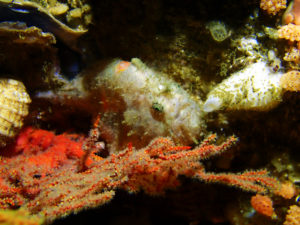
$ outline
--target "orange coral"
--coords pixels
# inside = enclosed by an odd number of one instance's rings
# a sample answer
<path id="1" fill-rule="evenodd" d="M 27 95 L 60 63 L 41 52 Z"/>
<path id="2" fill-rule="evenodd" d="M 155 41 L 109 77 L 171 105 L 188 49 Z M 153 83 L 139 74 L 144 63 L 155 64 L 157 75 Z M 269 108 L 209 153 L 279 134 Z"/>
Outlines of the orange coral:
<path id="1" fill-rule="evenodd" d="M 283 17 L 283 22 L 288 25 L 282 26 L 278 31 L 278 37 L 285 39 L 292 42 L 296 42 L 297 47 L 291 46 L 288 50 L 283 59 L 290 62 L 294 62 L 298 64 L 300 59 L 300 0 L 295 0 L 290 4 Z M 289 71 L 282 76 L 280 80 L 280 86 L 287 91 L 300 91 L 300 71 Z"/>
<path id="2" fill-rule="evenodd" d="M 78 160 L 84 156 L 84 151 L 81 147 L 85 144 L 83 137 L 79 135 L 69 135 L 65 134 L 57 135 L 48 131 L 28 127 L 21 132 L 17 138 L 16 143 L 1 153 L 3 157 L 0 163 L 0 208 L 4 209 L 19 206 L 25 203 L 28 197 L 32 198 L 40 193 L 41 190 L 38 184 L 44 179 L 47 179 L 58 170 L 63 169 L 67 169 L 75 171 Z M 88 166 L 94 161 L 89 157 L 84 163 Z M 20 182 L 19 185 L 11 184 L 15 182 Z"/>
<path id="3" fill-rule="evenodd" d="M 289 208 L 288 213 L 285 220 L 284 225 L 299 225 L 300 223 L 300 207 L 296 205 L 293 205 Z"/>
<path id="4" fill-rule="evenodd" d="M 279 38 L 283 38 L 288 40 L 291 41 L 300 41 L 300 26 L 293 24 L 289 24 L 281 27 L 278 31 Z"/>
<path id="5" fill-rule="evenodd" d="M 276 186 L 277 181 L 267 175 L 265 170 L 257 171 L 249 171 L 239 174 L 234 174 L 230 173 L 224 174 L 206 173 L 203 166 L 199 160 L 213 156 L 222 152 L 231 145 L 235 138 L 230 138 L 219 146 L 213 145 L 209 143 L 214 137 L 210 137 L 199 146 L 194 149 L 184 146 L 176 146 L 169 138 L 155 138 L 146 148 L 135 151 L 130 145 L 123 151 L 104 159 L 90 168 L 81 173 L 75 173 L 70 170 L 66 170 L 60 171 L 47 182 L 40 184 L 42 189 L 39 195 L 34 199 L 23 206 L 33 213 L 43 213 L 47 218 L 52 220 L 56 218 L 84 208 L 99 206 L 110 200 L 114 195 L 115 188 L 121 188 L 131 192 L 136 192 L 142 189 L 149 194 L 155 195 L 163 193 L 169 188 L 176 188 L 179 184 L 178 175 L 184 175 L 209 182 L 218 182 L 252 191 L 264 191 L 268 188 Z"/>
<path id="6" fill-rule="evenodd" d="M 84 153 L 82 147 L 84 140 L 83 136 L 77 135 L 70 135 L 66 134 L 56 135 L 54 133 L 44 130 L 39 129 L 35 129 L 28 127 L 22 131 L 16 140 L 16 145 L 10 148 L 8 152 L 3 154 L 15 155 L 19 155 L 26 156 L 27 162 L 32 167 L 43 168 L 47 174 L 49 171 L 67 163 L 67 162 L 72 160 L 81 158 Z M 91 161 L 87 162 L 91 164 Z"/>
<path id="7" fill-rule="evenodd" d="M 252 196 L 251 200 L 251 204 L 254 209 L 259 213 L 268 217 L 270 217 L 274 216 L 273 202 L 272 201 L 270 197 L 258 194 L 254 195 L 256 196 Z"/>
<path id="8" fill-rule="evenodd" d="M 282 182 L 278 189 L 274 191 L 275 194 L 280 196 L 286 199 L 290 199 L 294 197 L 296 195 L 297 191 L 295 185 L 291 182 L 284 182 L 283 184 Z"/>
<path id="9" fill-rule="evenodd" d="M 280 81 L 280 86 L 286 90 L 287 91 L 300 91 L 300 72 L 298 71 L 289 71 L 281 76 Z"/>
<path id="10" fill-rule="evenodd" d="M 283 26 L 278 30 L 278 37 L 281 38 L 285 39 L 292 42 L 296 42 L 297 46 L 296 48 L 292 46 L 289 49 L 285 55 L 283 59 L 287 61 L 298 63 L 300 59 L 300 55 L 299 51 L 300 47 L 300 0 L 294 0 L 293 3 L 292 1 L 284 14 L 282 19 L 283 23 L 284 24 L 288 24 Z"/>
<path id="11" fill-rule="evenodd" d="M 282 20 L 283 23 L 286 24 L 293 23 L 297 25 L 300 25 L 300 0 L 295 0 L 291 2 L 284 14 Z"/>
<path id="12" fill-rule="evenodd" d="M 261 0 L 260 4 L 260 8 L 266 11 L 267 11 L 268 14 L 276 15 L 280 10 L 286 8 L 286 0 Z"/>
<path id="13" fill-rule="evenodd" d="M 131 192 L 142 190 L 149 194 L 155 195 L 163 193 L 168 189 L 177 187 L 180 183 L 178 176 L 183 175 L 207 182 L 217 182 L 241 188 L 245 190 L 256 192 L 265 192 L 269 188 L 277 187 L 277 181 L 268 175 L 266 170 L 248 171 L 239 174 L 227 173 L 210 173 L 206 172 L 200 160 L 206 159 L 225 151 L 237 139 L 233 136 L 219 146 L 209 143 L 215 140 L 215 135 L 211 136 L 200 145 L 193 149 L 187 146 L 176 146 L 172 140 L 167 138 L 156 138 L 145 148 L 136 151 L 130 144 L 125 150 L 100 160 L 95 161 L 90 165 L 78 166 L 90 159 L 96 144 L 98 132 L 92 129 L 88 138 L 84 140 L 81 136 L 63 134 L 57 136 L 50 132 L 28 128 L 22 132 L 12 150 L 15 153 L 10 156 L 4 156 L 0 164 L 0 208 L 12 208 L 21 207 L 36 215 L 42 214 L 46 217 L 47 223 L 57 218 L 86 208 L 99 206 L 112 199 L 117 188 L 121 188 Z M 58 154 L 51 154 L 55 150 Z M 40 160 L 33 160 L 36 156 Z M 46 162 L 48 159 L 50 164 Z"/>
<path id="14" fill-rule="evenodd" d="M 295 47 L 292 47 L 288 49 L 283 59 L 286 61 L 298 63 L 300 60 L 300 51 L 299 49 Z"/>

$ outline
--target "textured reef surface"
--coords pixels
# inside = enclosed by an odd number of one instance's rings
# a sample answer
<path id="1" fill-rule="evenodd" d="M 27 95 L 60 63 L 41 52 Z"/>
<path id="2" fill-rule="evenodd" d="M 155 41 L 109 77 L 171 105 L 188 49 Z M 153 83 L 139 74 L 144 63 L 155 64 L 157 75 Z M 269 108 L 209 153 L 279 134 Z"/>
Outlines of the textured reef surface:
<path id="1" fill-rule="evenodd" d="M 149 224 L 195 225 L 200 224 L 241 225 L 300 225 L 300 106 L 300 6 L 299 0 L 136 0 L 129 1 L 119 0 L 0 0 L 0 224 Z"/>

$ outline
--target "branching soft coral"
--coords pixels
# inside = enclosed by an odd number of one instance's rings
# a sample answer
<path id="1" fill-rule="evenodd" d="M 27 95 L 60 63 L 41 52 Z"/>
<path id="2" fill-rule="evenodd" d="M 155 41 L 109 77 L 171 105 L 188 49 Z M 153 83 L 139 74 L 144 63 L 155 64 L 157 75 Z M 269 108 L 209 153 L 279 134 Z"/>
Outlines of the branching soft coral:
<path id="1" fill-rule="evenodd" d="M 200 160 L 206 159 L 223 152 L 236 141 L 236 137 L 231 137 L 220 145 L 210 144 L 215 138 L 214 134 L 204 141 L 201 145 L 193 149 L 187 146 L 176 146 L 169 138 L 156 138 L 145 148 L 136 151 L 131 145 L 117 154 L 113 154 L 104 159 L 94 156 L 93 151 L 98 134 L 95 129 L 92 129 L 89 137 L 85 139 L 80 136 L 63 134 L 57 136 L 47 131 L 28 128 L 22 132 L 11 150 L 11 156 L 4 156 L 0 163 L 0 184 L 1 188 L 0 195 L 0 208 L 12 208 L 21 207 L 33 214 L 46 216 L 47 221 L 51 221 L 59 217 L 87 208 L 99 206 L 107 202 L 113 198 L 116 188 L 121 188 L 131 192 L 142 190 L 151 195 L 163 194 L 167 189 L 176 188 L 180 183 L 177 176 L 183 175 L 209 182 L 218 182 L 238 187 L 248 191 L 259 192 L 265 192 L 267 188 L 275 188 L 278 182 L 267 175 L 267 171 L 248 171 L 238 174 L 224 174 L 206 173 Z M 85 165 L 79 167 L 80 163 Z"/>

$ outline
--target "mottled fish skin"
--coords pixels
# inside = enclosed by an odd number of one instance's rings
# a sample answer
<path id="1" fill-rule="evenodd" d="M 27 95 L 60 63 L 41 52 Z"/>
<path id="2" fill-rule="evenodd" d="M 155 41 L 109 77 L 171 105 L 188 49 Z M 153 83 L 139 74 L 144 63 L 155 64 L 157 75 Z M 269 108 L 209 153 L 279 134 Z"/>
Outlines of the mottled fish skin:
<path id="1" fill-rule="evenodd" d="M 76 51 L 81 51 L 77 48 L 76 43 L 80 36 L 87 32 L 87 30 L 81 30 L 73 29 L 64 24 L 58 20 L 37 3 L 25 1 L 18 1 L 10 0 L 12 1 L 4 0 L 0 0 L 0 21 L 18 21 L 25 22 L 29 26 L 35 26 L 41 28 L 44 32 L 48 32 L 52 33 L 61 41 L 65 44 L 72 49 Z"/>

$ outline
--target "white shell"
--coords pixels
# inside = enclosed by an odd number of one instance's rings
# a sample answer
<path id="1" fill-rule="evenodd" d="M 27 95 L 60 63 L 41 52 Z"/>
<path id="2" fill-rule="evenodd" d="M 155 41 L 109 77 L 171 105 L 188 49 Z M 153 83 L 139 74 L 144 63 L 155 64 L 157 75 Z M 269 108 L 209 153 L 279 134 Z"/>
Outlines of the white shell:
<path id="1" fill-rule="evenodd" d="M 22 126 L 24 117 L 27 116 L 28 112 L 29 103 L 31 102 L 30 98 L 22 82 L 16 80 L 8 79 L 0 79 L 0 146 L 4 146 L 6 144 L 6 140 L 16 135 L 16 134 Z"/>
<path id="2" fill-rule="evenodd" d="M 250 65 L 241 71 L 235 73 L 213 88 L 213 89 L 208 95 L 206 102 L 204 103 L 203 110 L 206 112 L 211 112 L 222 109 L 233 110 L 268 110 L 278 105 L 282 98 L 283 90 L 280 86 L 280 77 L 284 74 L 280 73 L 274 73 L 271 68 L 267 66 L 266 62 L 260 61 Z"/>

